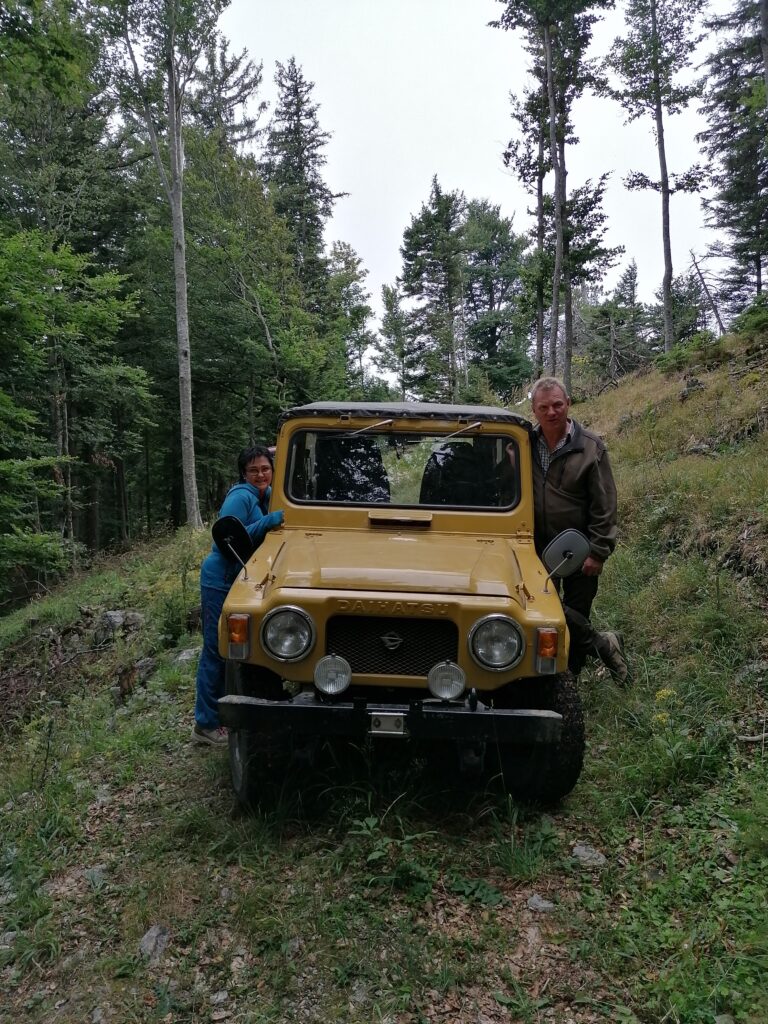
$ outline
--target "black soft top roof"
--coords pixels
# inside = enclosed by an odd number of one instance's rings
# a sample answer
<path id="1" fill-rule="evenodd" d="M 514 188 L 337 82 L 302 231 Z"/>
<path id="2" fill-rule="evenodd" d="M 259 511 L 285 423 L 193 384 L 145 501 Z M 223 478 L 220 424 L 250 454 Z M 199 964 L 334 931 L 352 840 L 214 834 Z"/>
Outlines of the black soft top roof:
<path id="1" fill-rule="evenodd" d="M 530 430 L 532 425 L 529 420 L 519 414 L 500 408 L 489 406 L 455 405 L 416 402 L 318 402 L 287 409 L 280 417 L 280 425 L 289 419 L 338 414 L 355 418 L 462 420 L 514 424 Z"/>

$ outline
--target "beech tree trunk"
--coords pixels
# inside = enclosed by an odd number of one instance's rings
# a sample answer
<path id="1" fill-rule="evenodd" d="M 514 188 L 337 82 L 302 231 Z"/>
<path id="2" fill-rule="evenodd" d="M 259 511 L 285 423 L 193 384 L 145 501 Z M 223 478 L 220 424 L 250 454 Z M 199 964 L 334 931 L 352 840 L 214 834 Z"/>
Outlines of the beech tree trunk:
<path id="1" fill-rule="evenodd" d="M 542 272 L 545 237 L 544 194 L 544 135 L 542 130 L 539 134 L 538 146 L 536 191 L 537 203 L 537 236 L 536 247 L 540 262 L 536 286 L 536 346 L 535 367 L 537 379 L 542 376 L 544 367 L 544 284 Z"/>
<path id="2" fill-rule="evenodd" d="M 574 332 L 573 299 L 570 259 L 570 245 L 566 223 L 567 171 L 565 153 L 565 141 L 562 137 L 558 139 L 560 173 L 561 179 L 560 195 L 561 201 L 562 261 L 563 298 L 564 318 L 564 336 L 562 348 L 562 377 L 567 394 L 571 394 L 571 376 Z"/>
<path id="3" fill-rule="evenodd" d="M 550 374 L 555 374 L 557 369 L 557 347 L 559 327 L 559 298 L 563 259 L 563 183 L 558 150 L 557 129 L 557 112 L 554 88 L 554 77 L 551 30 L 549 26 L 543 26 L 543 38 L 546 68 L 547 90 L 549 109 L 549 131 L 550 155 L 555 179 L 554 198 L 554 215 L 556 235 L 556 241 L 550 326 L 549 368 Z"/>
<path id="4" fill-rule="evenodd" d="M 564 251 L 563 286 L 564 334 L 562 349 L 562 378 L 567 394 L 571 395 L 571 378 L 574 328 L 573 327 L 573 309 L 571 277 L 567 259 L 567 253 Z"/>
<path id="5" fill-rule="evenodd" d="M 182 470 L 187 523 L 196 528 L 202 528 L 196 477 L 193 421 L 191 360 L 189 332 L 185 231 L 183 207 L 183 148 L 181 114 L 182 99 L 176 78 L 174 56 L 170 47 L 167 59 L 167 75 L 171 179 L 169 195 L 172 213 L 178 366 L 179 385 Z"/>
<path id="6" fill-rule="evenodd" d="M 119 512 L 120 530 L 121 542 L 126 546 L 130 538 L 130 529 L 125 468 L 123 459 L 117 458 L 115 462 L 116 471 L 115 476 L 116 496 Z"/>
<path id="7" fill-rule="evenodd" d="M 172 222 L 179 389 L 182 475 L 187 524 L 202 529 L 196 478 L 192 402 L 191 356 L 190 352 L 183 192 L 184 159 L 182 129 L 183 85 L 177 76 L 175 22 L 169 23 L 164 47 L 165 73 L 167 96 L 167 140 L 171 173 L 166 170 L 161 152 L 157 129 L 150 104 L 145 91 L 127 20 L 124 26 L 124 36 L 136 83 L 142 100 L 144 119 L 157 169 L 171 208 Z"/>
<path id="8" fill-rule="evenodd" d="M 666 157 L 661 87 L 657 56 L 653 57 L 653 76 L 655 123 L 660 173 L 660 187 L 662 202 L 662 222 L 664 265 L 662 288 L 664 328 L 664 352 L 670 351 L 674 342 L 674 332 L 672 302 L 672 291 L 673 269 L 671 249 L 670 216 L 670 199 L 671 195 Z M 652 0 L 650 5 L 652 37 L 654 50 L 658 50 L 657 0 Z"/>
<path id="9" fill-rule="evenodd" d="M 144 471 L 146 532 L 148 537 L 152 537 L 152 517 L 151 494 L 150 452 L 149 443 L 149 435 L 145 430 L 144 439 Z"/>
<path id="10" fill-rule="evenodd" d="M 458 391 L 459 369 L 459 360 L 457 340 L 455 330 L 455 323 L 452 315 L 450 313 L 447 318 L 446 328 L 448 332 L 449 342 L 450 347 L 449 352 L 449 391 L 452 403 L 457 400 Z"/>
<path id="11" fill-rule="evenodd" d="M 74 529 L 74 510 L 71 461 L 67 461 L 70 456 L 70 411 L 66 391 L 61 404 L 61 413 L 63 448 L 62 452 L 66 460 L 64 464 L 65 498 L 64 508 L 65 512 L 65 536 L 70 548 L 71 562 L 73 569 L 77 569 L 77 552 Z"/>
<path id="12" fill-rule="evenodd" d="M 101 547 L 101 517 L 100 502 L 101 484 L 100 475 L 101 471 L 98 465 L 92 459 L 92 450 L 88 447 L 88 461 L 90 468 L 90 478 L 88 484 L 88 504 L 85 527 L 89 551 L 99 551 Z"/>

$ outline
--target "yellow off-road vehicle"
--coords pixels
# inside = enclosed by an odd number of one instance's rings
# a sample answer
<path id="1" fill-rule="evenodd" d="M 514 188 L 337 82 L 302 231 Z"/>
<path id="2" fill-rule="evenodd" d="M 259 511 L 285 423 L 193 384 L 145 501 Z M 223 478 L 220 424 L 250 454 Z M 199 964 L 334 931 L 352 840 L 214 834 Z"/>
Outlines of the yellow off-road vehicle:
<path id="1" fill-rule="evenodd" d="M 349 402 L 312 404 L 290 410 L 282 416 L 277 444 L 271 508 L 284 510 L 285 521 L 252 554 L 239 524 L 220 520 L 213 529 L 217 544 L 244 564 L 226 600 L 219 626 L 219 651 L 227 660 L 226 693 L 219 703 L 221 723 L 229 729 L 231 771 L 237 799 L 246 804 L 257 800 L 264 781 L 283 771 L 293 754 L 311 751 L 328 738 L 412 743 L 427 754 L 454 757 L 456 769 L 502 778 L 508 789 L 521 799 L 551 802 L 570 792 L 579 777 L 584 753 L 583 716 L 574 680 L 567 670 L 568 638 L 561 602 L 549 573 L 578 567 L 587 552 L 577 551 L 580 534 L 554 543 L 542 563 L 534 548 L 530 425 L 524 418 L 500 408 L 447 405 Z"/>

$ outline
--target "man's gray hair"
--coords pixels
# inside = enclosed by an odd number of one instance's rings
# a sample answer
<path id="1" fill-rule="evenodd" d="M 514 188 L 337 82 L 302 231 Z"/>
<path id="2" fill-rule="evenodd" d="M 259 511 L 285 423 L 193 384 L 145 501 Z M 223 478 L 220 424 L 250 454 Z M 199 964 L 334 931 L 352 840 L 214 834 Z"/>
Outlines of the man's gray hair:
<path id="1" fill-rule="evenodd" d="M 561 379 L 551 376 L 547 376 L 539 379 L 533 384 L 530 395 L 531 404 L 533 404 L 539 391 L 548 391 L 554 388 L 559 388 L 562 392 L 566 399 L 570 398 L 565 386 Z"/>

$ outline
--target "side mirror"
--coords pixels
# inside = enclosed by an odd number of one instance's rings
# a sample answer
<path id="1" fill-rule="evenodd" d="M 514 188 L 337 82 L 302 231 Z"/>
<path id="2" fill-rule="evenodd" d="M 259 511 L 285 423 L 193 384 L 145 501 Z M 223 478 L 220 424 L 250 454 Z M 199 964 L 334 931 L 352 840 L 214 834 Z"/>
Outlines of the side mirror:
<path id="1" fill-rule="evenodd" d="M 549 574 L 547 579 L 568 577 L 579 570 L 590 553 L 590 544 L 588 538 L 578 530 L 570 529 L 560 533 L 551 541 L 542 554 L 542 560 Z"/>
<path id="2" fill-rule="evenodd" d="M 226 558 L 237 561 L 245 570 L 245 564 L 254 552 L 255 546 L 244 525 L 236 516 L 224 516 L 214 523 L 212 529 L 213 540 L 221 554 Z"/>

